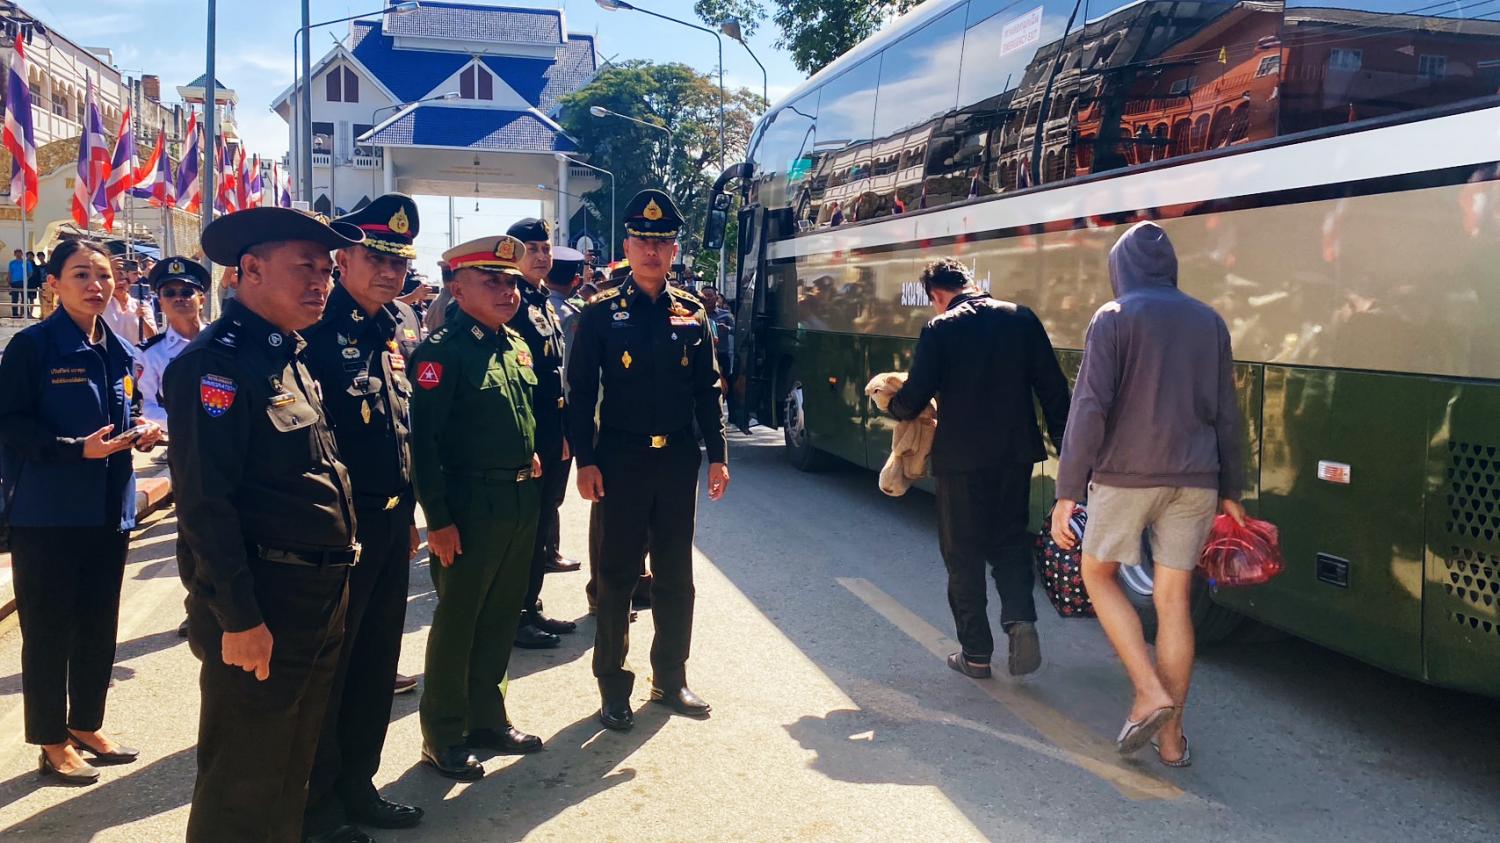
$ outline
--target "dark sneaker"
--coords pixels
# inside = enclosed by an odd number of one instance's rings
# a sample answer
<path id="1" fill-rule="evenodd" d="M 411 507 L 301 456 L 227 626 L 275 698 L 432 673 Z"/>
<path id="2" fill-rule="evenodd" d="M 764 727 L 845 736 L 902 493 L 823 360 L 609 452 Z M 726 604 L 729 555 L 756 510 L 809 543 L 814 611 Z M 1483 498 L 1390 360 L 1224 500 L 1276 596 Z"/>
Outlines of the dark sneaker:
<path id="1" fill-rule="evenodd" d="M 1018 622 L 1010 625 L 1006 630 L 1009 638 L 1009 656 L 1008 669 L 1011 676 L 1023 676 L 1037 671 L 1041 665 L 1041 657 L 1039 639 L 1033 622 Z"/>

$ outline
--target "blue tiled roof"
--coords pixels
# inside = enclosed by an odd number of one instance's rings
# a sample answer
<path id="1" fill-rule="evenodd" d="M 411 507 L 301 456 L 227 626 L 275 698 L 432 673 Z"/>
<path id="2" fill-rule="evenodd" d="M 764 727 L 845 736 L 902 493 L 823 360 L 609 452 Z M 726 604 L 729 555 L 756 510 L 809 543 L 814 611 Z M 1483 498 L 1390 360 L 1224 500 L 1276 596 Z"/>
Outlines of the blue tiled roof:
<path id="1" fill-rule="evenodd" d="M 561 11 L 555 10 L 490 6 L 457 3 L 425 2 L 418 8 L 409 12 L 386 16 L 386 32 L 393 36 L 431 37 L 513 44 L 560 45 L 562 40 Z"/>
<path id="2" fill-rule="evenodd" d="M 394 48 L 392 37 L 381 31 L 379 21 L 357 21 L 354 26 L 349 48 L 354 56 L 402 101 L 412 101 L 422 98 L 468 63 L 470 56 L 455 53 Z M 501 79 L 530 103 L 544 112 L 551 113 L 559 99 L 584 84 L 596 72 L 594 44 L 591 36 L 572 34 L 559 52 L 557 61 L 519 57 L 487 56 L 481 60 Z"/>
<path id="3" fill-rule="evenodd" d="M 421 145 L 495 151 L 576 152 L 577 146 L 568 138 L 531 113 L 505 110 L 422 105 L 381 130 L 371 138 L 372 145 Z"/>

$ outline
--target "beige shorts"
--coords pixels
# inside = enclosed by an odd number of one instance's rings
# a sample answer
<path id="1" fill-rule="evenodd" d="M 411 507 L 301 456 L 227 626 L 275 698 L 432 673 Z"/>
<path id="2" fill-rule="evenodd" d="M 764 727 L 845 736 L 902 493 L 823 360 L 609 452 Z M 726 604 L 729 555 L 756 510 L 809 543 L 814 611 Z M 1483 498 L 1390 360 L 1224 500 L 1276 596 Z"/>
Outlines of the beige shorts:
<path id="1" fill-rule="evenodd" d="M 1154 565 L 1190 572 L 1197 564 L 1213 524 L 1219 503 L 1217 490 L 1183 487 L 1122 488 L 1090 483 L 1087 505 L 1087 523 L 1084 531 L 1083 552 L 1092 558 L 1132 565 L 1140 564 L 1144 533 Z"/>

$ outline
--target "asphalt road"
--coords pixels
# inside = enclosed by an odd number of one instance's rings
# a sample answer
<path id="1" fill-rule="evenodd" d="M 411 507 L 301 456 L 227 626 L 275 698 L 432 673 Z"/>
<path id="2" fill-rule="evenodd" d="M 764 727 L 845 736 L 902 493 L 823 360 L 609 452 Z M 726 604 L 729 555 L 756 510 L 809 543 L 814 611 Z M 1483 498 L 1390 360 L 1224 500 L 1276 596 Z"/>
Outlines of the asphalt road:
<path id="1" fill-rule="evenodd" d="M 698 608 L 690 684 L 716 706 L 713 718 L 699 723 L 644 704 L 649 613 L 635 626 L 638 722 L 630 734 L 603 733 L 592 718 L 598 702 L 588 665 L 592 625 L 584 613 L 583 574 L 551 575 L 544 594 L 550 613 L 580 620 L 582 629 L 555 652 L 519 652 L 513 662 L 510 709 L 517 725 L 547 739 L 539 756 L 491 759 L 485 781 L 458 786 L 418 765 L 417 697 L 398 697 L 379 780 L 388 796 L 426 806 L 429 819 L 415 831 L 378 833 L 378 840 L 1005 841 L 1383 841 L 1492 840 L 1500 826 L 1500 720 L 1495 702 L 1424 687 L 1295 640 L 1216 647 L 1201 658 L 1187 723 L 1196 762 L 1190 770 L 1166 770 L 1148 754 L 1121 762 L 1110 744 L 1127 705 L 1127 684 L 1093 621 L 1062 621 L 1045 608 L 1040 627 L 1047 665 L 1031 682 L 969 680 L 946 669 L 941 656 L 955 647 L 927 494 L 885 499 L 871 474 L 850 468 L 809 476 L 785 466 L 775 431 L 733 438 L 733 485 L 725 501 L 700 505 L 697 558 Z M 174 630 L 182 615 L 170 509 L 138 536 L 127 573 L 118 658 L 107 726 L 116 737 L 145 750 L 140 764 L 106 769 L 101 783 L 81 790 L 49 785 L 35 774 L 35 751 L 21 743 L 20 637 L 13 620 L 0 625 L 0 838 L 7 840 L 167 841 L 181 839 L 191 787 L 197 710 L 196 662 Z M 433 601 L 424 550 L 414 567 L 402 670 L 418 675 Z M 580 559 L 586 551 L 587 509 L 571 496 L 564 510 L 564 551 Z"/>

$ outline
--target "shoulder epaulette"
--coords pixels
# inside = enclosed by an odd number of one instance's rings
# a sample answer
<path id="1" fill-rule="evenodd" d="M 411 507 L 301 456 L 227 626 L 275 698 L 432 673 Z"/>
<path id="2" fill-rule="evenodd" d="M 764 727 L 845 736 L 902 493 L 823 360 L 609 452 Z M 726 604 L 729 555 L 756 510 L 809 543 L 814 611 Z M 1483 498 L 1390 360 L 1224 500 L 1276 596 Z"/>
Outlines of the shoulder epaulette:
<path id="1" fill-rule="evenodd" d="M 445 324 L 429 334 L 427 341 L 434 343 L 441 343 L 451 332 L 451 325 Z"/>
<path id="2" fill-rule="evenodd" d="M 236 354 L 239 349 L 239 338 L 238 334 L 240 326 L 238 322 L 230 322 L 221 319 L 210 325 L 207 331 L 211 333 L 211 337 L 205 345 L 209 348 L 223 353 Z"/>
<path id="3" fill-rule="evenodd" d="M 507 325 L 502 326 L 502 328 L 506 337 L 513 341 L 525 341 L 521 334 Z"/>
<path id="4" fill-rule="evenodd" d="M 689 291 L 668 285 L 667 290 L 673 296 L 690 302 L 701 307 L 703 306 L 701 300 Z"/>
<path id="5" fill-rule="evenodd" d="M 163 331 L 146 340 L 141 346 L 142 350 L 148 349 L 165 339 L 166 335 L 166 331 Z"/>
<path id="6" fill-rule="evenodd" d="M 620 295 L 620 287 L 614 287 L 596 294 L 587 301 L 587 304 L 592 304 L 607 301 Z"/>

